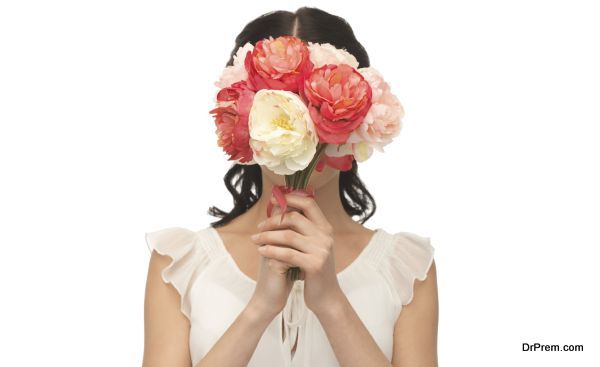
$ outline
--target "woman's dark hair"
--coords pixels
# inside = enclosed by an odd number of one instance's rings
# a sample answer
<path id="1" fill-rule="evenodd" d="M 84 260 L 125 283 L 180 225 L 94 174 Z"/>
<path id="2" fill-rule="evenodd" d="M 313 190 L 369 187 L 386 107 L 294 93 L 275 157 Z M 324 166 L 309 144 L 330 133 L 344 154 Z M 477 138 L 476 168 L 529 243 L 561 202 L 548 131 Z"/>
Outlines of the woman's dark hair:
<path id="1" fill-rule="evenodd" d="M 284 35 L 292 35 L 301 39 L 306 42 L 321 43 L 329 43 L 338 48 L 345 49 L 355 57 L 359 63 L 359 67 L 370 67 L 368 54 L 356 38 L 350 25 L 342 18 L 316 8 L 302 7 L 295 12 L 283 11 L 276 11 L 267 13 L 248 23 L 236 38 L 227 66 L 233 65 L 233 57 L 239 48 L 249 42 L 254 45 L 258 41 L 271 36 L 275 38 Z M 209 208 L 208 214 L 222 219 L 210 224 L 215 228 L 226 224 L 252 207 L 262 194 L 262 177 L 261 170 L 258 164 L 247 165 L 241 164 L 233 164 L 223 178 L 227 189 L 232 194 L 234 206 L 230 212 L 226 212 L 214 206 Z M 352 160 L 352 169 L 345 171 L 340 171 L 339 180 L 340 199 L 345 210 L 351 217 L 358 216 L 362 225 L 374 214 L 376 207 L 374 199 L 358 176 L 356 160 Z"/>

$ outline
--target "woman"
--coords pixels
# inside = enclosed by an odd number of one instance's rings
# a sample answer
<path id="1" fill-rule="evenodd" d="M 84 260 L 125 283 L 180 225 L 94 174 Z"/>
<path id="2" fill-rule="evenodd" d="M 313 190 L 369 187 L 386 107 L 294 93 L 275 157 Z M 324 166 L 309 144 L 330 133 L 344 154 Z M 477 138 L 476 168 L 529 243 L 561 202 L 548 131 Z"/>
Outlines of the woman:
<path id="1" fill-rule="evenodd" d="M 438 308 L 434 250 L 428 239 L 409 232 L 390 233 L 382 229 L 370 230 L 363 225 L 375 212 L 375 202 L 357 175 L 357 162 L 353 161 L 351 170 L 341 171 L 327 166 L 320 172 L 313 173 L 308 184 L 315 189 L 315 198 L 286 194 L 287 204 L 296 211 L 286 212 L 281 223 L 278 215 L 266 216 L 268 203 L 275 205 L 274 213 L 280 212 L 277 202 L 263 192 L 270 193 L 273 185 L 284 185 L 284 178 L 261 166 L 234 164 L 224 178 L 234 200 L 235 207 L 228 213 L 214 207 L 208 212 L 222 219 L 198 231 L 177 227 L 167 228 L 145 234 L 151 254 L 145 297 L 145 335 L 144 366 L 404 366 L 437 366 L 437 336 Z M 268 36 L 293 35 L 305 41 L 329 43 L 354 55 L 361 66 L 370 66 L 367 54 L 343 19 L 313 8 L 302 8 L 294 13 L 279 11 L 266 14 L 249 23 L 239 35 L 228 65 L 232 64 L 235 51 L 247 42 L 253 43 Z M 300 280 L 292 282 L 285 276 L 289 267 L 300 267 Z"/>

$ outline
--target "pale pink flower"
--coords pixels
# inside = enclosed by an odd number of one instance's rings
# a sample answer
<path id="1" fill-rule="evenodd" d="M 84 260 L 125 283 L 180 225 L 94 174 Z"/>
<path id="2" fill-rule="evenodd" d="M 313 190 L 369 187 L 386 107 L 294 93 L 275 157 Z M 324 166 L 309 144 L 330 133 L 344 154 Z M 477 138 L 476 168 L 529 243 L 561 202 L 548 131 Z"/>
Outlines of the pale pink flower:
<path id="1" fill-rule="evenodd" d="M 385 82 L 381 74 L 372 67 L 357 69 L 370 84 L 372 91 L 372 104 L 360 126 L 354 130 L 348 139 L 347 143 L 358 143 L 363 141 L 373 148 L 384 153 L 383 147 L 391 142 L 395 137 L 399 135 L 402 125 L 401 120 L 404 116 L 404 109 L 397 97 L 391 91 L 389 84 Z"/>
<path id="2" fill-rule="evenodd" d="M 337 65 L 342 64 L 347 64 L 356 69 L 359 65 L 357 59 L 347 51 L 343 49 L 339 49 L 328 43 L 321 43 L 323 44 L 308 42 L 308 48 L 310 52 L 310 59 L 313 64 L 315 69 L 327 64 L 333 64 Z"/>
<path id="3" fill-rule="evenodd" d="M 239 48 L 233 58 L 234 58 L 233 65 L 227 66 L 223 71 L 221 75 L 219 80 L 214 85 L 220 88 L 225 88 L 230 86 L 234 83 L 242 80 L 246 80 L 248 76 L 247 72 L 245 68 L 244 63 L 245 58 L 248 51 L 252 51 L 254 47 L 250 42 Z"/>

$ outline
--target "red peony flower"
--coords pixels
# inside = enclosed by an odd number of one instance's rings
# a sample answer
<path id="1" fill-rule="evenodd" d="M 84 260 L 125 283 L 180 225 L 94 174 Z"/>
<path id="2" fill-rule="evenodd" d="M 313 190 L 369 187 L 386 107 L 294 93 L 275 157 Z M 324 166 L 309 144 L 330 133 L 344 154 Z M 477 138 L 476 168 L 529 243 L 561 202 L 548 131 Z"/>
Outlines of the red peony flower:
<path id="1" fill-rule="evenodd" d="M 218 145 L 231 157 L 227 160 L 235 160 L 239 163 L 247 163 L 253 161 L 253 154 L 249 142 L 248 116 L 255 93 L 249 87 L 245 81 L 239 81 L 226 88 L 221 89 L 217 95 L 217 107 L 208 112 L 213 115 L 217 129 L 216 132 L 218 136 Z"/>
<path id="2" fill-rule="evenodd" d="M 247 52 L 245 60 L 245 67 L 248 74 L 248 83 L 251 88 L 256 91 L 262 89 L 285 90 L 293 92 L 297 92 L 302 81 L 310 72 L 313 68 L 313 64 L 310 60 L 308 48 L 304 42 L 297 37 L 289 36 L 281 36 L 274 39 L 271 35 L 269 38 L 258 41 L 252 51 Z"/>
<path id="3" fill-rule="evenodd" d="M 371 106 L 372 91 L 370 85 L 358 71 L 346 64 L 333 65 L 328 64 L 312 71 L 302 83 L 299 92 L 309 106 L 309 110 L 316 127 L 321 143 L 341 144 L 345 143 L 351 133 L 360 125 Z"/>

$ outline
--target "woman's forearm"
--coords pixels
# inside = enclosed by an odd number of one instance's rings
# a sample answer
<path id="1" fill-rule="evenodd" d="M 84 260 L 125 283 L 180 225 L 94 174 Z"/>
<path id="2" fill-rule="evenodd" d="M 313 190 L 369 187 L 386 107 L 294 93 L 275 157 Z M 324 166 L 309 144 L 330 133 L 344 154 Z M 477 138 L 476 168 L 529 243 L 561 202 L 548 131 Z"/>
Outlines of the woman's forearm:
<path id="1" fill-rule="evenodd" d="M 381 350 L 352 307 L 345 295 L 340 292 L 334 305 L 324 310 L 315 313 L 325 331 L 340 366 L 345 367 L 361 367 L 365 366 L 384 367 L 391 367 L 392 365 Z"/>
<path id="2" fill-rule="evenodd" d="M 244 309 L 226 331 L 197 365 L 195 367 L 213 367 L 222 366 L 243 367 L 247 366 L 265 330 L 275 316 L 262 310 L 257 302 L 250 301 Z"/>

